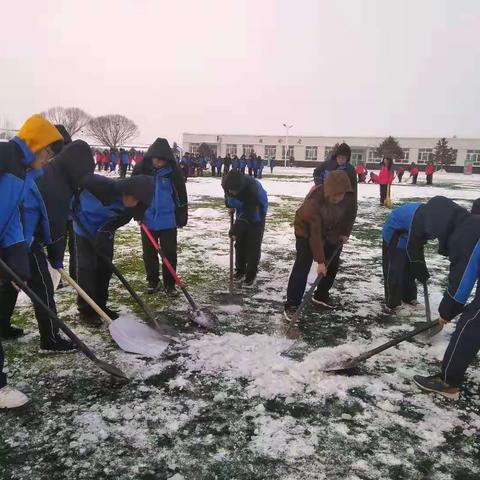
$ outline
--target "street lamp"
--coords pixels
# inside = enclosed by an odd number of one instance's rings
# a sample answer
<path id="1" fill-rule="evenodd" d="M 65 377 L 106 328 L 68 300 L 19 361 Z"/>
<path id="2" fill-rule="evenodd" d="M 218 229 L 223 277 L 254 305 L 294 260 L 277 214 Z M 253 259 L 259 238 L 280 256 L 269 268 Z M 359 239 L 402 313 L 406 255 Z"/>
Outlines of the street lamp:
<path id="1" fill-rule="evenodd" d="M 284 164 L 285 168 L 287 166 L 287 162 L 288 146 L 289 129 L 293 127 L 293 125 L 289 125 L 285 123 L 283 123 L 283 127 L 284 126 L 286 130 L 285 143 L 285 147 Z"/>

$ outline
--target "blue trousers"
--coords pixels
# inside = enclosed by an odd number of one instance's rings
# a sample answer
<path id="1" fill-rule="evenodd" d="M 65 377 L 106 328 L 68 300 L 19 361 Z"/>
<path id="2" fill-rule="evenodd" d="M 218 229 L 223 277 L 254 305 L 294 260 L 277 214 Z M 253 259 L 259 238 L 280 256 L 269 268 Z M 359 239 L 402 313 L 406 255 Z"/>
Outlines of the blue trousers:
<path id="1" fill-rule="evenodd" d="M 451 338 L 442 362 L 442 379 L 450 385 L 458 387 L 463 383 L 465 373 L 469 365 L 472 363 L 480 349 L 480 297 L 478 294 L 471 303 L 465 309 L 458 322 L 455 330 Z"/>
<path id="2" fill-rule="evenodd" d="M 4 353 L 3 348 L 1 342 L 0 343 L 0 388 L 3 388 L 7 383 L 7 378 L 5 373 L 3 373 L 4 357 Z"/>

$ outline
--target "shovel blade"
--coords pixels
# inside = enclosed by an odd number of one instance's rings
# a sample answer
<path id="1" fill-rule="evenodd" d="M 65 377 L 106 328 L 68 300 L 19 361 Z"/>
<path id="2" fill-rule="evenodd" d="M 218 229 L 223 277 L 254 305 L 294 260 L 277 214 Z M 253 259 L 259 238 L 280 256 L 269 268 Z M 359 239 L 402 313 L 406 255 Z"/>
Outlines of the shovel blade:
<path id="1" fill-rule="evenodd" d="M 98 358 L 95 362 L 99 368 L 103 370 L 116 378 L 124 380 L 128 380 L 128 378 L 124 372 L 123 372 L 118 368 L 111 364 L 99 359 Z"/>
<path id="2" fill-rule="evenodd" d="M 334 364 L 323 368 L 322 371 L 325 372 L 342 372 L 352 370 L 358 367 L 359 365 L 365 359 L 358 357 L 353 357 L 337 364 Z"/>
<path id="3" fill-rule="evenodd" d="M 127 352 L 155 358 L 160 357 L 169 345 L 169 339 L 147 325 L 137 321 L 129 317 L 120 317 L 109 326 L 110 333 L 113 339 L 121 349 Z"/>
<path id="4" fill-rule="evenodd" d="M 218 318 L 213 312 L 208 309 L 204 309 L 190 310 L 190 316 L 191 320 L 198 325 L 209 330 L 215 328 L 218 322 Z"/>

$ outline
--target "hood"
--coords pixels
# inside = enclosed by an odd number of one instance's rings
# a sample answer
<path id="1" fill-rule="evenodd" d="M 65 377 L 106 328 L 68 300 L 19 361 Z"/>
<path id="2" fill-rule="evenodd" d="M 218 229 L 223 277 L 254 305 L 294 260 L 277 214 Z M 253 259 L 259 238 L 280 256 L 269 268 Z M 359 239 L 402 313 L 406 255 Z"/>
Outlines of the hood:
<path id="1" fill-rule="evenodd" d="M 426 238 L 431 239 L 438 239 L 439 243 L 439 254 L 444 255 L 448 255 L 448 240 L 457 227 L 470 215 L 467 210 L 457 204 L 448 198 L 441 196 L 436 196 L 431 199 L 424 205 L 418 208 L 423 210 L 422 215 L 425 220 L 424 229 Z"/>
<path id="2" fill-rule="evenodd" d="M 143 158 L 149 158 L 151 159 L 155 157 L 165 160 L 170 164 L 176 164 L 176 160 L 172 150 L 167 140 L 163 138 L 157 138 L 153 144 L 149 148 Z"/>
<path id="3" fill-rule="evenodd" d="M 347 157 L 347 163 L 350 162 L 351 154 L 351 150 L 348 144 L 344 143 L 343 143 L 339 145 L 334 154 L 332 157 L 335 161 L 337 156 L 338 155 L 342 155 Z"/>
<path id="4" fill-rule="evenodd" d="M 25 143 L 28 148 L 34 155 L 44 148 L 58 141 L 62 141 L 63 137 L 54 125 L 40 115 L 34 115 L 27 119 L 18 132 L 17 136 L 21 141 Z"/>
<path id="5" fill-rule="evenodd" d="M 222 188 L 227 192 L 232 191 L 238 194 L 245 188 L 246 182 L 245 175 L 238 171 L 230 171 L 224 178 L 222 182 Z"/>
<path id="6" fill-rule="evenodd" d="M 134 196 L 137 199 L 144 205 L 148 207 L 152 202 L 154 191 L 154 179 L 148 175 L 137 175 L 126 179 L 118 180 L 116 183 L 117 189 L 120 193 Z"/>
<path id="7" fill-rule="evenodd" d="M 95 169 L 95 164 L 91 150 L 88 144 L 81 140 L 77 140 L 67 145 L 63 149 L 45 168 L 46 171 L 59 168 L 65 175 L 69 184 L 73 190 L 77 190 L 82 179 L 89 174 L 93 173 Z"/>
<path id="8" fill-rule="evenodd" d="M 330 197 L 339 194 L 344 194 L 348 192 L 353 192 L 350 180 L 345 172 L 340 170 L 329 172 L 329 173 L 324 182 L 324 189 L 325 197 Z"/>
<path id="9" fill-rule="evenodd" d="M 69 144 L 73 141 L 72 140 L 70 136 L 65 127 L 61 124 L 54 124 L 55 127 L 59 132 L 62 135 L 63 139 L 57 141 L 52 144 L 52 150 L 53 150 L 55 154 L 57 154 L 61 151 L 64 146 Z"/>

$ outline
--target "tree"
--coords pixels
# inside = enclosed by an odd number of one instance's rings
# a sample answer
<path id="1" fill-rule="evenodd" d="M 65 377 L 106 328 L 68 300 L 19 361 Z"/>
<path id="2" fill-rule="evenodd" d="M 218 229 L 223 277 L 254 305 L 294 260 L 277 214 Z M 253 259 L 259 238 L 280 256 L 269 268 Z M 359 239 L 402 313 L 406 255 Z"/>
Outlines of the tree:
<path id="1" fill-rule="evenodd" d="M 58 106 L 49 109 L 45 112 L 41 112 L 41 115 L 53 123 L 63 125 L 71 137 L 72 137 L 88 125 L 92 117 L 82 109 L 75 107 L 70 107 L 66 108 Z"/>
<path id="2" fill-rule="evenodd" d="M 404 153 L 397 140 L 394 137 L 390 136 L 383 140 L 381 144 L 376 148 L 375 154 L 377 157 L 382 158 L 388 157 L 394 159 L 404 158 Z"/>
<path id="3" fill-rule="evenodd" d="M 201 143 L 198 148 L 198 152 L 201 157 L 207 158 L 211 158 L 213 157 L 213 153 L 209 145 L 205 143 Z"/>
<path id="4" fill-rule="evenodd" d="M 172 150 L 176 158 L 179 159 L 181 155 L 180 149 L 176 141 L 173 142 Z"/>
<path id="5" fill-rule="evenodd" d="M 442 169 L 445 166 L 454 164 L 456 161 L 456 152 L 452 148 L 448 146 L 448 142 L 446 138 L 441 138 L 437 143 L 433 155 L 433 160 L 435 164 L 441 166 Z"/>
<path id="6" fill-rule="evenodd" d="M 1 120 L 0 123 L 0 140 L 9 140 L 15 136 L 16 130 L 15 130 L 11 121 L 5 118 L 5 119 Z"/>
<path id="7" fill-rule="evenodd" d="M 94 118 L 87 124 L 87 134 L 96 140 L 101 144 L 109 147 L 110 148 L 116 148 L 123 145 L 129 140 L 135 137 L 139 134 L 139 130 L 136 124 L 131 120 L 124 116 L 117 114 L 111 114 Z"/>

